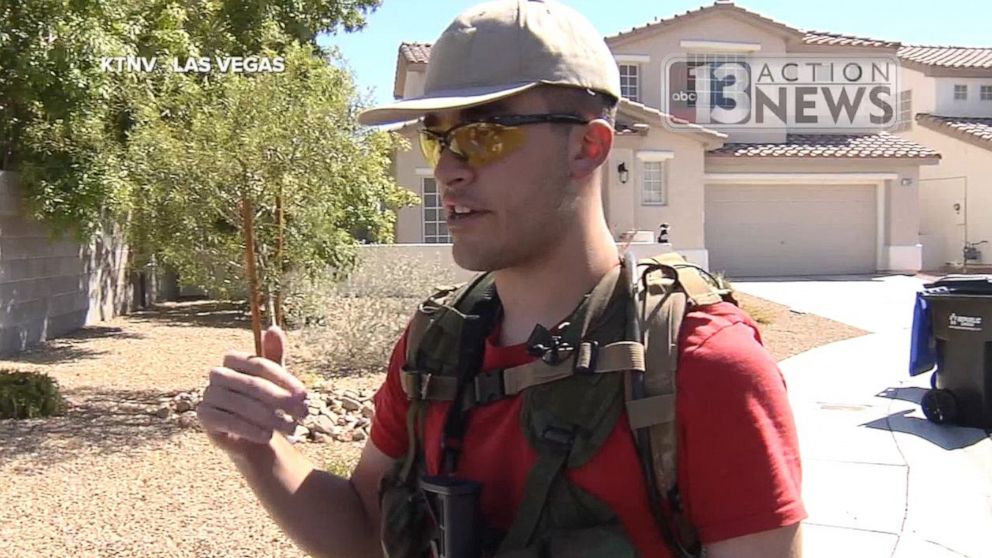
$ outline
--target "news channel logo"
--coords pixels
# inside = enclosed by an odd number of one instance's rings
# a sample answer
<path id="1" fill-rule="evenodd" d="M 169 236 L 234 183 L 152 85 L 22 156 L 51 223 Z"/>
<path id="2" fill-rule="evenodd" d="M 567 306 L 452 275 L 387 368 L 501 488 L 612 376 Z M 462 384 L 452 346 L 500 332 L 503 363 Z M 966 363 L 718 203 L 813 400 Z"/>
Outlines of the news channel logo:
<path id="1" fill-rule="evenodd" d="M 663 62 L 662 109 L 672 117 L 665 124 L 676 129 L 694 124 L 720 129 L 748 129 L 854 133 L 859 132 L 876 132 L 896 127 L 899 117 L 899 60 L 894 56 L 833 57 L 807 55 L 783 55 L 767 56 L 750 54 L 737 56 L 676 55 L 668 58 Z"/>

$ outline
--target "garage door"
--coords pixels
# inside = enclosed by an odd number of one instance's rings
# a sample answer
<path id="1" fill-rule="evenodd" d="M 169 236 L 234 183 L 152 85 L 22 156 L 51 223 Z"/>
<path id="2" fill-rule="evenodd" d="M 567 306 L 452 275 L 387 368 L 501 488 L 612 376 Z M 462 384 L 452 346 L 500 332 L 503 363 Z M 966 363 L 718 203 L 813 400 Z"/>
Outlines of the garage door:
<path id="1" fill-rule="evenodd" d="M 722 271 L 733 277 L 870 273 L 876 270 L 876 188 L 871 185 L 834 184 L 830 185 L 751 185 L 716 184 L 705 187 L 705 241 L 709 254 L 710 268 L 715 271 Z"/>

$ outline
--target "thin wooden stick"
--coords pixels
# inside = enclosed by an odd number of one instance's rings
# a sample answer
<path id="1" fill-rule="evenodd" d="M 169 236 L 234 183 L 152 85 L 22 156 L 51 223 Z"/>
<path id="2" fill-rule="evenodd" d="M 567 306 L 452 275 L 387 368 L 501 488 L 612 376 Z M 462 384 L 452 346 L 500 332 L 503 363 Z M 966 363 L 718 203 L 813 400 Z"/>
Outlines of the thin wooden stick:
<path id="1" fill-rule="evenodd" d="M 274 296 L 275 297 L 274 304 L 275 323 L 280 327 L 284 326 L 282 303 L 282 283 L 284 279 L 284 213 L 282 197 L 282 189 L 280 185 L 279 193 L 276 198 L 277 224 L 278 230 L 276 258 L 275 265 L 275 271 L 278 275 L 278 282 Z"/>
<path id="2" fill-rule="evenodd" d="M 248 197 L 243 197 L 242 204 L 243 233 L 245 242 L 246 271 L 249 287 L 249 298 L 256 356 L 262 356 L 261 325 L 259 302 L 259 293 L 256 263 L 254 228 L 254 212 L 252 204 Z"/>

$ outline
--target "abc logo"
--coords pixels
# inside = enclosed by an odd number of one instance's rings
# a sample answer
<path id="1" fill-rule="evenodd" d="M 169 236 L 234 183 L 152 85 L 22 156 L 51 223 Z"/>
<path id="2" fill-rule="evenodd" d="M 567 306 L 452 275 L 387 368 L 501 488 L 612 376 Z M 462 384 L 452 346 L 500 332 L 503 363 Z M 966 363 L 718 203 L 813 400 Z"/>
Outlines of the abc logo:
<path id="1" fill-rule="evenodd" d="M 695 102 L 697 99 L 697 92 L 687 92 L 684 90 L 673 93 L 671 96 L 672 101 L 681 102 L 686 102 L 690 101 Z"/>

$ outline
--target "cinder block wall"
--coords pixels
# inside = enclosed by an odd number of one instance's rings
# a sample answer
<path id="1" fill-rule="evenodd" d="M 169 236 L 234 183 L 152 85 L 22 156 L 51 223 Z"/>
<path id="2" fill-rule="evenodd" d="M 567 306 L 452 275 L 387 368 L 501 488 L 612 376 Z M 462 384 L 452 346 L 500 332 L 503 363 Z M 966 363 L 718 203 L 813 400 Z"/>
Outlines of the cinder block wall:
<path id="1" fill-rule="evenodd" d="M 88 324 L 108 319 L 128 309 L 128 293 L 126 274 L 127 249 L 116 231 L 108 231 L 87 245 L 67 240 L 52 240 L 46 227 L 25 215 L 21 193 L 16 174 L 8 171 L 0 171 L 0 354 L 15 353 L 41 341 L 65 334 Z"/>

